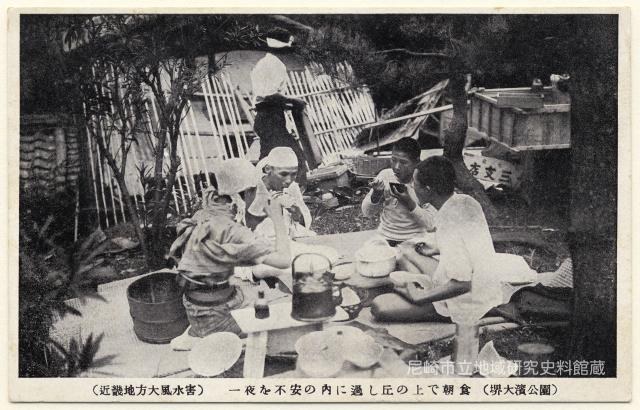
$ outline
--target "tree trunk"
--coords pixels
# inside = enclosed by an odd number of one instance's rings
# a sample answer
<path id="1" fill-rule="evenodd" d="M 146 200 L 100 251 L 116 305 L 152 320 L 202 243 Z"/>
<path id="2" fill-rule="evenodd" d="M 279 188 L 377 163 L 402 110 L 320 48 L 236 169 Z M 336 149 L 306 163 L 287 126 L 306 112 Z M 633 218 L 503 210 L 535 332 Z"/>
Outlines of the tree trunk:
<path id="1" fill-rule="evenodd" d="M 616 365 L 617 277 L 616 256 L 617 242 L 617 129 L 615 113 L 605 116 L 597 115 L 598 110 L 606 115 L 606 106 L 616 107 L 615 82 L 608 94 L 595 96 L 592 85 L 598 74 L 590 78 L 578 79 L 572 98 L 572 146 L 571 223 L 570 248 L 574 266 L 574 304 L 570 354 L 571 360 L 604 360 L 608 376 L 615 376 Z M 593 100 L 601 101 L 602 107 L 597 107 Z"/>
<path id="2" fill-rule="evenodd" d="M 143 254 L 147 263 L 147 268 L 153 268 L 155 267 L 151 262 L 149 250 L 145 234 L 140 225 L 140 221 L 127 187 L 124 174 L 120 171 L 126 169 L 126 163 L 127 157 L 123 153 L 123 157 L 121 160 L 123 167 L 119 168 L 111 152 L 107 150 L 103 142 L 98 138 L 94 136 L 96 140 L 99 149 L 102 156 L 107 160 L 107 164 L 111 169 L 119 186 L 125 205 L 130 215 L 132 225 L 133 224 L 136 235 L 140 243 Z"/>
<path id="3" fill-rule="evenodd" d="M 169 140 L 171 147 L 169 172 L 166 177 L 166 186 L 158 191 L 160 198 L 157 203 L 154 200 L 153 225 L 151 231 L 151 239 L 152 243 L 149 252 L 149 260 L 150 268 L 159 268 L 164 265 L 165 247 L 165 242 L 166 222 L 169 206 L 173 191 L 179 166 L 177 154 L 177 144 L 179 128 L 179 124 L 172 124 Z M 161 174 L 162 185 L 164 183 L 164 179 Z M 164 153 L 156 154 L 162 156 Z"/>
<path id="4" fill-rule="evenodd" d="M 149 255 L 148 246 L 145 234 L 141 226 L 139 216 L 132 200 L 125 182 L 124 175 L 118 172 L 114 172 L 122 194 L 125 205 L 129 213 L 131 224 L 133 224 L 136 235 L 140 244 L 143 255 L 149 269 Z"/>
<path id="5" fill-rule="evenodd" d="M 456 174 L 456 184 L 459 189 L 475 198 L 481 204 L 488 222 L 490 225 L 496 220 L 496 210 L 486 194 L 482 185 L 471 174 L 464 163 L 462 153 L 464 147 L 468 125 L 467 124 L 467 94 L 465 88 L 466 78 L 461 74 L 451 74 L 449 81 L 449 93 L 453 101 L 453 115 L 449 128 L 445 130 L 444 141 L 444 156 L 452 161 Z"/>
<path id="6" fill-rule="evenodd" d="M 92 184 L 92 178 L 90 157 L 89 152 L 90 148 L 87 143 L 87 133 L 83 121 L 84 119 L 78 115 L 74 115 L 74 125 L 78 136 L 79 158 L 80 173 L 77 182 L 77 186 L 80 196 L 80 204 L 79 227 L 79 236 L 81 237 L 88 234 L 100 225 L 98 211 L 95 201 L 95 195 L 97 195 Z"/>
<path id="7" fill-rule="evenodd" d="M 571 223 L 569 242 L 574 268 L 574 303 L 569 360 L 603 360 L 607 376 L 615 376 L 617 360 L 617 239 L 618 129 L 618 70 L 618 15 L 602 16 L 597 17 L 598 21 L 594 24 L 594 18 L 577 17 L 576 27 L 581 27 L 576 34 L 580 40 L 579 49 L 571 50 L 569 72 L 571 76 L 571 112 L 572 166 L 570 215 Z M 626 326 L 630 326 L 629 310 L 625 310 L 621 318 Z"/>

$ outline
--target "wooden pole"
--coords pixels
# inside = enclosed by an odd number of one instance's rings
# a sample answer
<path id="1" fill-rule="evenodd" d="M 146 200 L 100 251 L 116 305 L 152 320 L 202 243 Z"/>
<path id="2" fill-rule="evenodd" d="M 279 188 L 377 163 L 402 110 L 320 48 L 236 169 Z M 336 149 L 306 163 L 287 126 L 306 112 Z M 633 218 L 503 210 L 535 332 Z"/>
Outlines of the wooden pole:
<path id="1" fill-rule="evenodd" d="M 105 168 L 105 172 L 103 174 L 102 167 L 102 156 L 98 148 L 97 154 L 102 175 L 107 178 L 109 187 L 113 211 L 114 225 L 118 225 L 117 212 L 117 208 L 115 204 L 115 198 L 113 188 L 112 180 L 108 164 Z M 97 117 L 98 122 L 99 134 L 103 142 L 105 149 L 110 150 L 110 144 L 107 144 L 103 126 L 103 118 Z M 98 88 L 94 82 L 94 87 L 97 95 L 100 95 Z M 92 67 L 93 77 L 97 80 L 95 72 L 95 67 Z M 104 175 L 106 172 L 106 176 Z"/>
<path id="2" fill-rule="evenodd" d="M 255 119 L 253 113 L 252 113 L 250 108 L 246 102 L 245 103 L 244 98 L 238 90 L 234 89 L 233 88 L 233 92 L 235 96 L 238 101 L 239 105 L 246 117 L 248 121 L 252 128 L 254 125 Z"/>
<path id="3" fill-rule="evenodd" d="M 312 127 L 309 122 L 308 117 L 304 111 L 296 111 L 293 115 L 294 120 L 300 133 L 300 139 L 309 169 L 313 169 L 317 168 L 322 159 L 319 149 L 314 140 Z"/>
<path id="4" fill-rule="evenodd" d="M 93 158 L 93 145 L 91 139 L 91 134 L 88 123 L 85 120 L 85 127 L 87 134 L 87 141 L 88 145 L 89 157 L 91 165 L 91 171 L 93 187 L 97 213 L 98 217 L 98 221 L 100 221 L 100 217 L 99 196 L 97 188 L 96 179 L 96 175 L 95 166 Z M 84 115 L 86 120 L 87 116 L 86 103 L 83 101 L 82 103 Z"/>
<path id="5" fill-rule="evenodd" d="M 437 107 L 423 111 L 399 117 L 389 119 L 370 124 L 363 128 L 366 129 L 405 120 L 419 117 L 424 116 L 431 114 L 448 110 L 453 108 L 453 104 L 448 104 L 448 105 Z"/>

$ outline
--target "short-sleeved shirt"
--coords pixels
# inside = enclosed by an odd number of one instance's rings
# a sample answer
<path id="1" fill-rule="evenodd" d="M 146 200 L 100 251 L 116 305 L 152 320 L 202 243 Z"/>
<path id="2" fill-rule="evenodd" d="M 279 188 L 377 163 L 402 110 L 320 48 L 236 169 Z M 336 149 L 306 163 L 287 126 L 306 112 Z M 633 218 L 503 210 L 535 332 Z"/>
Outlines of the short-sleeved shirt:
<path id="1" fill-rule="evenodd" d="M 501 302 L 501 295 L 499 290 L 500 302 L 491 294 L 499 284 L 499 280 L 491 275 L 492 263 L 495 259 L 495 251 L 486 219 L 480 204 L 470 196 L 462 194 L 453 194 L 438 211 L 435 217 L 436 239 L 440 254 L 438 266 L 432 277 L 434 284 L 441 285 L 451 280 L 470 281 L 472 289 L 468 293 L 442 301 L 438 301 L 433 303 L 436 310 L 443 316 L 450 316 L 455 323 L 474 323 L 479 319 L 489 310 Z M 486 291 L 492 289 L 490 293 Z"/>

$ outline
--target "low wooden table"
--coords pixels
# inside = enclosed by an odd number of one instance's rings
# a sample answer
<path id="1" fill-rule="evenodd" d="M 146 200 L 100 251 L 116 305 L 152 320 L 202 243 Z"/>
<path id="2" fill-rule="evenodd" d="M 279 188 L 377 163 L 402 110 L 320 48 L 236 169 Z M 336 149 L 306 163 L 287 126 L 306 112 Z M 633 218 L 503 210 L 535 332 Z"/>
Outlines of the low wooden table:
<path id="1" fill-rule="evenodd" d="M 309 331 L 322 330 L 323 322 L 308 322 L 296 320 L 291 317 L 291 301 L 286 302 L 270 305 L 270 316 L 265 319 L 255 319 L 253 307 L 235 310 L 231 312 L 234 319 L 243 332 L 247 333 L 243 372 L 243 378 L 261 378 L 264 374 L 264 368 L 267 351 L 269 334 L 280 333 L 281 338 L 284 332 L 292 333 L 283 336 L 290 337 L 299 337 Z M 348 317 L 345 311 L 338 308 L 333 320 L 341 320 Z"/>
<path id="2" fill-rule="evenodd" d="M 238 325 L 247 335 L 244 361 L 243 376 L 247 378 L 261 378 L 264 374 L 264 367 L 267 350 L 268 333 L 285 329 L 301 328 L 305 326 L 321 326 L 322 324 L 299 321 L 291 318 L 291 301 L 287 302 L 270 305 L 270 317 L 266 319 L 255 319 L 253 307 L 237 310 L 231 312 Z M 338 251 L 342 261 L 353 262 L 353 255 L 364 243 L 377 234 L 374 230 L 327 235 L 304 238 L 297 241 L 310 245 L 322 245 L 332 247 Z M 346 284 L 359 287 L 377 287 L 391 284 L 389 278 L 368 278 L 358 275 L 354 272 L 351 278 L 345 281 Z M 346 318 L 346 312 L 339 308 L 333 320 L 341 320 Z"/>

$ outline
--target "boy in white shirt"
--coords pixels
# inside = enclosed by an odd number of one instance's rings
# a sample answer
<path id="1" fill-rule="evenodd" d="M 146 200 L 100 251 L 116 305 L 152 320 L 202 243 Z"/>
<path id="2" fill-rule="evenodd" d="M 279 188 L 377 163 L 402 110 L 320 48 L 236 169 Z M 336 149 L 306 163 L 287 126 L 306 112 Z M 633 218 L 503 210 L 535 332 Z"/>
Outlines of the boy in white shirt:
<path id="1" fill-rule="evenodd" d="M 420 160 L 420 149 L 417 141 L 411 138 L 405 137 L 394 143 L 392 151 L 392 167 L 381 171 L 372 183 L 372 189 L 366 196 L 362 203 L 362 211 L 364 216 L 370 217 L 382 208 L 378 231 L 392 247 L 404 241 L 421 236 L 428 232 L 433 230 L 433 217 L 436 211 L 433 207 L 428 204 L 421 208 L 415 191 L 413 178 L 414 172 Z"/>

